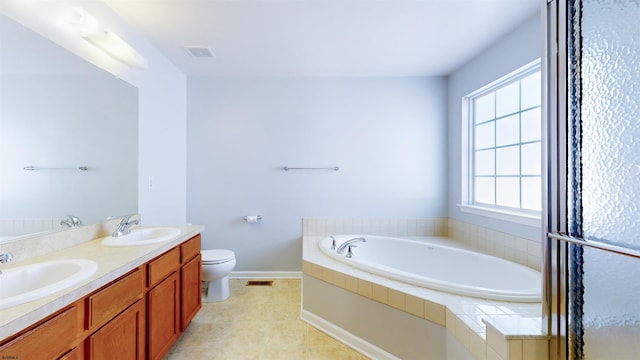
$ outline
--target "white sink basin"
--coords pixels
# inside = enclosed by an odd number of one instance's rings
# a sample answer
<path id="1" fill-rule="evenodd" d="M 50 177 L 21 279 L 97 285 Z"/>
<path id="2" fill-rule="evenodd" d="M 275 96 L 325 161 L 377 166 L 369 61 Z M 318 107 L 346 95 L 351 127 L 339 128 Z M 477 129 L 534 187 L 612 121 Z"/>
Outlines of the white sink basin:
<path id="1" fill-rule="evenodd" d="M 99 266 L 94 261 L 81 259 L 69 259 L 67 260 L 55 260 L 36 263 L 2 270 L 2 274 L 0 274 L 0 309 L 18 305 L 41 298 L 74 285 L 94 274 Z"/>
<path id="2" fill-rule="evenodd" d="M 180 232 L 179 228 L 169 227 L 150 227 L 146 228 L 133 228 L 130 234 L 114 237 L 110 236 L 103 238 L 102 245 L 110 247 L 121 247 L 145 245 L 164 242 L 171 240 L 178 236 Z"/>

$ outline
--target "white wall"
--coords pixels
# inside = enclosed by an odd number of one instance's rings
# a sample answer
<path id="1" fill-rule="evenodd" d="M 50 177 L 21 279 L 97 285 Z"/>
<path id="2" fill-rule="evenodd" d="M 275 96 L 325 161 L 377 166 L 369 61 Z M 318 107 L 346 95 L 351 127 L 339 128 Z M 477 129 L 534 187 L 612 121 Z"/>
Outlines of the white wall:
<path id="1" fill-rule="evenodd" d="M 301 219 L 308 216 L 351 217 L 446 217 L 446 86 L 444 78 L 313 78 L 233 79 L 190 77 L 188 83 L 188 221 L 207 226 L 203 236 L 203 248 L 227 248 L 236 252 L 236 270 L 296 271 L 301 269 Z M 284 171 L 283 166 L 340 166 L 340 171 Z M 241 217 L 255 214 L 264 217 L 259 224 L 246 224 Z"/>
<path id="2" fill-rule="evenodd" d="M 448 216 L 451 218 L 530 239 L 541 239 L 541 227 L 532 227 L 461 212 L 456 204 L 461 204 L 461 152 L 462 98 L 472 92 L 534 60 L 542 57 L 543 51 L 543 23 L 540 16 L 536 15 L 478 56 L 457 70 L 448 77 L 448 157 L 449 163 Z"/>
<path id="3" fill-rule="evenodd" d="M 0 4 L 0 12 L 4 13 L 77 55 L 119 77 L 137 87 L 139 99 L 138 206 L 144 224 L 179 224 L 186 222 L 186 76 L 164 57 L 144 38 L 129 26 L 110 8 L 102 1 L 71 0 L 67 2 L 27 2 L 19 0 L 3 0 Z M 130 44 L 148 60 L 148 69 L 139 69 L 130 67 L 110 57 L 78 36 L 77 31 L 61 25 L 72 5 L 79 5 L 96 17 L 100 24 L 117 34 Z M 149 178 L 153 178 L 153 187 L 149 188 Z"/>

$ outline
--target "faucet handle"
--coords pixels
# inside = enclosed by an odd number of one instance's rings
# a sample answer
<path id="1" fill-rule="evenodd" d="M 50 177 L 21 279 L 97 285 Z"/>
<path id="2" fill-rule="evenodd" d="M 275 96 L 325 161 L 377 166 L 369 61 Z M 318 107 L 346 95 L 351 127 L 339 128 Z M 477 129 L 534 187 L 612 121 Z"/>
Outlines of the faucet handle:
<path id="1" fill-rule="evenodd" d="M 352 250 L 352 247 L 357 247 L 357 245 L 349 245 L 347 249 L 347 253 L 346 256 L 347 258 L 351 258 L 355 255 L 354 254 Z"/>
<path id="2" fill-rule="evenodd" d="M 336 250 L 336 240 L 334 236 L 332 235 L 330 236 L 332 240 L 332 244 L 330 249 L 332 250 Z"/>
<path id="3" fill-rule="evenodd" d="M 134 215 L 125 215 L 127 216 L 123 216 L 120 222 L 120 224 L 125 224 L 129 222 L 129 219 Z"/>

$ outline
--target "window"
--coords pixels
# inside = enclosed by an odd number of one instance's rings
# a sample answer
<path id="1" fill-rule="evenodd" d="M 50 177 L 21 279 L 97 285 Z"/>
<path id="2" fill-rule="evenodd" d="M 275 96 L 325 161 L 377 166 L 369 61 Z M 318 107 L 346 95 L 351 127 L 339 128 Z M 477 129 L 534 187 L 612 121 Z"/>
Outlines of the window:
<path id="1" fill-rule="evenodd" d="M 463 143 L 467 172 L 463 171 L 463 199 L 462 210 L 497 217 L 512 216 L 533 219 L 540 219 L 542 200 L 541 105 L 541 77 L 540 62 L 536 61 L 474 92 L 463 99 L 466 115 L 463 111 L 463 121 L 466 137 Z"/>

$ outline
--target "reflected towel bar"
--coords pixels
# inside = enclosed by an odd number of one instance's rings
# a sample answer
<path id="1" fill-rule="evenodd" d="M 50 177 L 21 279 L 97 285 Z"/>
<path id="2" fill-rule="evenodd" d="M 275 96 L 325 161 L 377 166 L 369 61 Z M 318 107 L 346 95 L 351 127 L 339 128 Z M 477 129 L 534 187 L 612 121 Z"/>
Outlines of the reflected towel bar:
<path id="1" fill-rule="evenodd" d="M 326 170 L 339 171 L 339 167 L 338 166 L 330 167 L 291 167 L 285 166 L 284 169 L 285 171 L 294 170 Z"/>
<path id="2" fill-rule="evenodd" d="M 87 166 L 71 167 L 41 167 L 31 166 L 27 166 L 22 169 L 29 171 L 42 170 L 74 170 L 85 171 L 89 170 Z"/>

